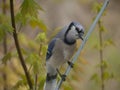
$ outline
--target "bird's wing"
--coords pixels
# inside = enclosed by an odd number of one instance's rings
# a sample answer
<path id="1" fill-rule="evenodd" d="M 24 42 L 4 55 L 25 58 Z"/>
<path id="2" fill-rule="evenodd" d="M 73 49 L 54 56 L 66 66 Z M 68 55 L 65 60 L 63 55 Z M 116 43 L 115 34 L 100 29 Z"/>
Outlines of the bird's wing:
<path id="1" fill-rule="evenodd" d="M 47 52 L 46 56 L 46 60 L 47 60 L 52 56 L 52 52 L 55 45 L 56 39 L 55 37 L 50 43 L 49 43 Z"/>

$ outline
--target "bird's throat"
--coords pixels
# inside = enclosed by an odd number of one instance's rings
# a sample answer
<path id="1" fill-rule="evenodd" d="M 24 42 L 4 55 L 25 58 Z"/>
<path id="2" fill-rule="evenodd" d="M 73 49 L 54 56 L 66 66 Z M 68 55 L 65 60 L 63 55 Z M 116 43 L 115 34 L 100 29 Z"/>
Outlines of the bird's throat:
<path id="1" fill-rule="evenodd" d="M 65 36 L 64 41 L 67 45 L 72 45 L 76 43 L 76 40 L 69 39 L 68 41 L 67 36 L 66 38 Z"/>

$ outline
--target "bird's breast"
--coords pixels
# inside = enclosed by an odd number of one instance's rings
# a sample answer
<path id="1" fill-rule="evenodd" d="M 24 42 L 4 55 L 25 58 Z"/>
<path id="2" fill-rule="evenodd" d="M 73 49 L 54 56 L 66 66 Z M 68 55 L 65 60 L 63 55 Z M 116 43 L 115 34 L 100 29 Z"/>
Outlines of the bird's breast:
<path id="1" fill-rule="evenodd" d="M 57 43 L 56 41 L 55 45 L 52 57 L 50 58 L 49 62 L 52 66 L 57 67 L 58 67 L 63 64 L 67 61 L 70 60 L 73 55 L 76 48 L 76 44 L 72 45 L 68 45 L 66 44 L 61 40 L 57 40 Z"/>

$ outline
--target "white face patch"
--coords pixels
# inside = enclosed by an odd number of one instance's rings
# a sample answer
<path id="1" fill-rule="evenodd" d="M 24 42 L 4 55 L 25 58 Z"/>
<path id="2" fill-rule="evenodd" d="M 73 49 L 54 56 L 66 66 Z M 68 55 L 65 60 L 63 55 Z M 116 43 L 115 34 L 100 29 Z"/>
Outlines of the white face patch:
<path id="1" fill-rule="evenodd" d="M 78 39 L 79 37 L 78 38 L 78 33 L 75 29 L 77 28 L 74 26 L 72 26 L 70 31 L 68 33 L 68 37 L 74 39 Z"/>
<path id="2" fill-rule="evenodd" d="M 71 30 L 75 30 L 75 28 L 77 27 L 73 26 L 72 25 Z"/>

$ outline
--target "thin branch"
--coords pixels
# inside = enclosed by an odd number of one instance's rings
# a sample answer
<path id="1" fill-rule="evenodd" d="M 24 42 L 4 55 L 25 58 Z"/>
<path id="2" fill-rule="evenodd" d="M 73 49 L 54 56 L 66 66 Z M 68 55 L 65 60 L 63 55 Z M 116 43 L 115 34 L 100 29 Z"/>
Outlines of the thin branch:
<path id="1" fill-rule="evenodd" d="M 5 55 L 7 52 L 7 36 L 5 32 L 4 33 L 4 40 L 3 41 L 4 53 Z M 3 0 L 3 14 L 6 15 L 6 0 Z"/>
<path id="2" fill-rule="evenodd" d="M 31 81 L 30 76 L 28 72 L 26 64 L 25 64 L 23 56 L 21 52 L 20 46 L 18 40 L 18 36 L 17 36 L 15 23 L 14 16 L 14 11 L 13 0 L 10 0 L 10 5 L 11 17 L 11 21 L 13 29 L 14 29 L 13 36 L 15 43 L 16 47 L 19 57 L 20 61 L 24 71 L 28 84 L 30 89 L 32 90 L 33 88 L 32 82 Z"/>
<path id="3" fill-rule="evenodd" d="M 99 38 L 100 50 L 99 51 L 100 55 L 100 59 L 101 67 L 100 65 L 101 75 L 101 90 L 104 90 L 105 86 L 104 85 L 104 72 L 103 59 L 103 43 L 102 36 L 102 32 L 103 31 L 99 30 Z M 99 19 L 98 25 L 100 29 L 101 26 L 101 21 Z"/>
<path id="4" fill-rule="evenodd" d="M 36 72 L 35 79 L 35 89 L 33 90 L 37 90 L 38 82 L 38 74 Z M 41 56 L 42 44 L 40 42 L 39 51 L 38 52 L 39 56 Z"/>
<path id="5" fill-rule="evenodd" d="M 33 90 L 37 90 L 37 85 L 38 79 L 38 75 L 36 73 L 35 78 L 35 89 Z"/>
<path id="6" fill-rule="evenodd" d="M 4 52 L 4 56 L 7 52 L 7 36 L 5 30 L 4 33 L 3 44 Z M 8 90 L 7 75 L 6 70 L 3 72 L 4 85 L 3 88 L 4 90 Z M 3 6 L 2 10 L 4 15 L 6 15 L 6 0 L 1 1 L 3 2 Z M 6 63 L 5 62 L 4 67 L 6 67 Z"/>
<path id="7" fill-rule="evenodd" d="M 88 32 L 85 37 L 81 45 L 80 46 L 80 47 L 74 56 L 71 61 L 73 62 L 71 63 L 75 63 L 75 62 L 79 56 L 86 42 L 90 36 L 94 29 L 96 25 L 103 13 L 109 2 L 109 0 L 105 0 L 104 4 L 101 9 L 93 23 L 88 31 Z M 62 78 L 58 83 L 58 85 L 57 85 L 55 90 L 59 90 L 63 82 Z M 67 76 L 70 72 L 71 70 L 71 66 L 68 66 L 64 74 L 65 75 Z"/>
<path id="8" fill-rule="evenodd" d="M 41 56 L 42 44 L 40 42 L 39 51 L 38 52 L 39 56 Z"/>

